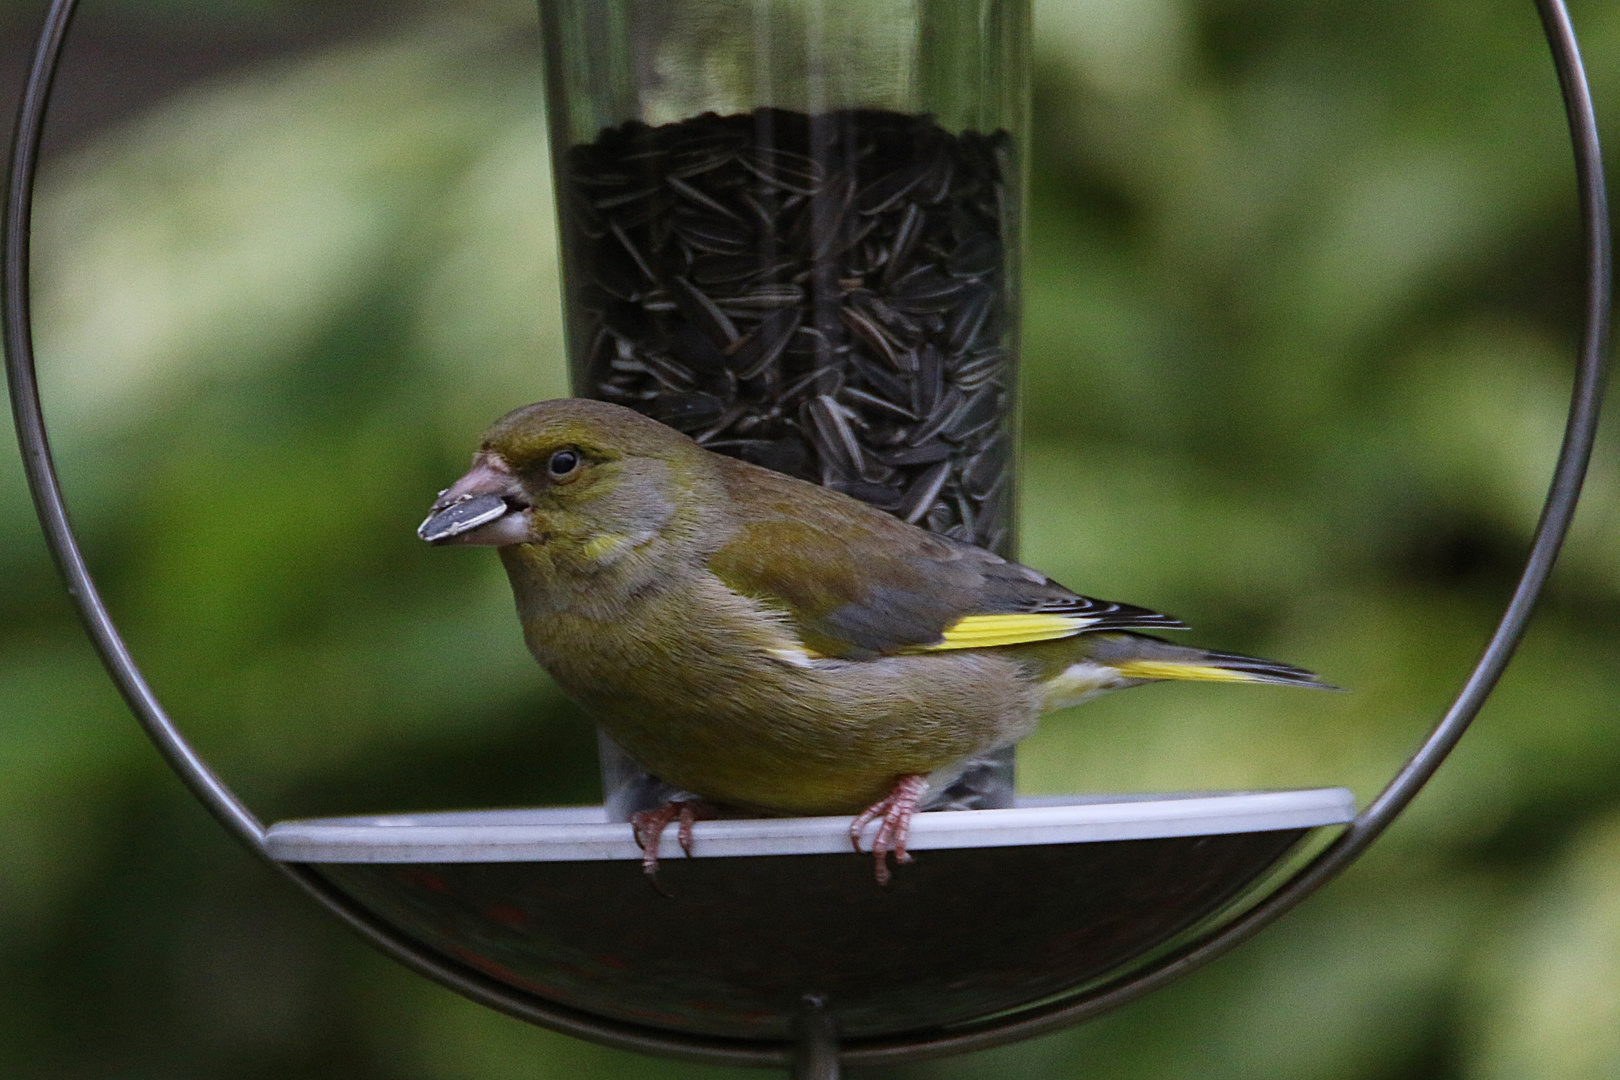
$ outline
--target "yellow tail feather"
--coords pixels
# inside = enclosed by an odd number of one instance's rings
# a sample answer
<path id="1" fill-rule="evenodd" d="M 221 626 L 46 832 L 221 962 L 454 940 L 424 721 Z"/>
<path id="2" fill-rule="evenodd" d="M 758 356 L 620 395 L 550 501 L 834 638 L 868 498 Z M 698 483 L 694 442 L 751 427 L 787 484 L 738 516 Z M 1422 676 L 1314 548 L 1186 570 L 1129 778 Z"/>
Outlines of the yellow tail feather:
<path id="1" fill-rule="evenodd" d="M 1270 682 L 1266 677 L 1247 672 L 1215 666 L 1190 664 L 1158 660 L 1133 660 L 1112 664 L 1124 677 L 1134 679 L 1213 681 L 1222 682 Z"/>
<path id="2" fill-rule="evenodd" d="M 1097 620 L 1083 616 L 1033 613 L 978 614 L 964 617 L 944 631 L 941 641 L 919 647 L 919 651 L 932 651 L 1006 646 L 1067 638 L 1079 633 Z"/>

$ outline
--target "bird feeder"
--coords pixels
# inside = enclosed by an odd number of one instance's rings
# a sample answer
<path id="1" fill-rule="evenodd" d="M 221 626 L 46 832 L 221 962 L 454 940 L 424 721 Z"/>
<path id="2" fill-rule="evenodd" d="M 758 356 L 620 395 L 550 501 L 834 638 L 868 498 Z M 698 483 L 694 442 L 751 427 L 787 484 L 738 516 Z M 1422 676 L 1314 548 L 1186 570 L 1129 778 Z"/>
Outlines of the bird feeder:
<path id="1" fill-rule="evenodd" d="M 31 197 L 48 98 L 75 0 L 53 0 L 36 50 L 13 142 L 3 264 L 7 369 L 20 445 L 45 536 L 110 673 L 159 752 L 225 828 L 388 955 L 474 1000 L 532 1023 L 612 1046 L 722 1065 L 792 1065 L 798 1077 L 836 1077 L 840 1063 L 889 1064 L 994 1046 L 1077 1022 L 1134 999 L 1225 952 L 1277 918 L 1354 861 L 1412 799 L 1459 740 L 1507 664 L 1567 530 L 1593 442 L 1608 325 L 1609 230 L 1596 127 L 1578 49 L 1562 0 L 1537 0 L 1569 115 L 1586 236 L 1587 322 L 1563 448 L 1524 572 L 1496 631 L 1457 698 L 1398 774 L 1359 814 L 1345 789 L 1014 799 L 1009 756 L 982 763 L 915 824 L 910 849 L 924 854 L 882 890 L 848 849 L 847 818 L 700 821 L 690 860 L 665 836 L 664 896 L 646 886 L 627 816 L 667 792 L 604 741 L 605 806 L 384 816 L 261 824 L 189 746 L 132 660 L 85 564 L 62 503 L 35 380 L 27 288 Z M 709 447 L 837 488 L 931 529 L 1012 554 L 1020 226 L 1027 159 L 1028 0 L 541 0 L 553 151 L 559 198 L 569 359 L 575 393 L 624 403 L 686 431 Z"/>
<path id="2" fill-rule="evenodd" d="M 1027 172 L 1029 0 L 817 0 L 630 0 L 581 4 L 544 1 L 541 7 L 571 380 L 575 394 L 627 405 L 682 430 L 710 449 L 848 493 L 917 525 L 1012 557 L 1014 551 L 1014 419 L 1018 342 L 1018 269 Z M 1012 806 L 1011 749 L 970 767 L 938 803 L 960 810 Z M 603 740 L 606 803 L 615 817 L 658 804 L 667 791 Z"/>

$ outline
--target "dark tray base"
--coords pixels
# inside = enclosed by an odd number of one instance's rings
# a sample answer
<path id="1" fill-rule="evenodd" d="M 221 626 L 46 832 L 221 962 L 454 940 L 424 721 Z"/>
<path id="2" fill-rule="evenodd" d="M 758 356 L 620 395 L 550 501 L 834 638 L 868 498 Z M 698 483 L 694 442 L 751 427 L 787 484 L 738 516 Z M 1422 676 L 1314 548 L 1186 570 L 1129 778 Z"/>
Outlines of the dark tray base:
<path id="1" fill-rule="evenodd" d="M 871 858 L 849 854 L 664 860 L 658 876 L 663 896 L 631 861 L 415 864 L 324 864 L 311 867 L 405 934 L 519 989 L 595 1014 L 685 1032 L 776 1040 L 787 1039 L 801 998 L 809 992 L 826 996 L 844 1038 L 892 1035 L 977 1019 L 1071 989 L 1133 959 L 1218 909 L 1282 858 L 1308 829 L 1186 837 L 921 852 L 884 887 L 875 885 Z"/>

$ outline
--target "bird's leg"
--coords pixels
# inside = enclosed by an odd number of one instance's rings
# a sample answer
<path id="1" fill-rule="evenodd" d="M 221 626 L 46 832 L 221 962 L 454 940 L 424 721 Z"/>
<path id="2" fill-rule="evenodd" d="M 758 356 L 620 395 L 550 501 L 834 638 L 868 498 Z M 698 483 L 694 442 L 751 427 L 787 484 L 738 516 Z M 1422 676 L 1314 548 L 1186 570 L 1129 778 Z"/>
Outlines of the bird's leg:
<path id="1" fill-rule="evenodd" d="M 630 821 L 635 839 L 643 853 L 643 871 L 650 876 L 656 874 L 659 860 L 658 848 L 662 833 L 672 821 L 679 820 L 678 837 L 680 845 L 687 857 L 693 857 L 693 827 L 696 821 L 713 817 L 714 810 L 702 800 L 693 798 L 673 798 L 654 810 L 639 811 L 631 815 Z"/>
<path id="2" fill-rule="evenodd" d="M 875 860 L 875 877 L 878 885 L 887 885 L 891 875 L 886 856 L 892 850 L 896 863 L 904 864 L 913 861 L 906 848 L 912 818 L 927 787 L 927 778 L 922 775 L 908 775 L 899 778 L 888 796 L 869 807 L 854 819 L 848 832 L 855 850 L 859 853 L 862 832 L 874 819 L 880 822 L 873 837 L 871 850 Z"/>

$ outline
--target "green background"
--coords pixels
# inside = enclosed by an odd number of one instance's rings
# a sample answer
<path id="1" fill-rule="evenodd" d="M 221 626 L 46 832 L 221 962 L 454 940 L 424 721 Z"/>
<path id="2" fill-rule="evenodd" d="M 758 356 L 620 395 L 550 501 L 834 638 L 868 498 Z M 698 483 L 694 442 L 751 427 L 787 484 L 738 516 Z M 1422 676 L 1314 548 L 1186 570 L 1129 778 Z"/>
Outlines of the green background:
<path id="1" fill-rule="evenodd" d="M 1024 558 L 1078 590 L 1179 614 L 1202 644 L 1288 659 L 1354 691 L 1343 695 L 1189 685 L 1147 688 L 1051 717 L 1021 751 L 1022 786 L 1049 792 L 1344 784 L 1370 798 L 1457 690 L 1512 588 L 1560 437 L 1583 301 L 1573 178 L 1555 83 L 1530 0 L 1039 0 L 1025 373 Z M 155 688 L 202 751 L 262 817 L 583 801 L 596 796 L 591 732 L 524 654 L 503 576 L 487 551 L 426 549 L 412 531 L 490 419 L 519 403 L 565 393 L 534 13 L 516 0 L 392 5 L 86 0 L 38 199 L 35 282 L 42 383 L 67 493 L 93 568 Z M 1569 545 L 1518 660 L 1451 763 L 1364 862 L 1263 936 L 1176 986 L 1088 1026 L 1002 1050 L 870 1076 L 1395 1080 L 1620 1077 L 1620 460 L 1606 435 Z M 471 1005 L 373 954 L 223 836 L 145 744 L 83 640 L 38 537 L 14 448 L 0 446 L 0 1076 L 30 1078 L 399 1078 L 403 1080 L 750 1075 L 649 1061 L 544 1033 Z M 1603 120 L 1620 88 L 1620 2 L 1574 4 Z M 38 5 L 3 10 L 10 90 Z"/>

